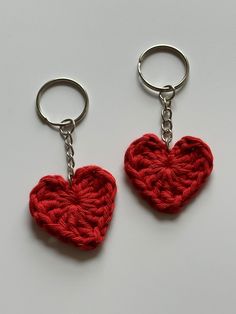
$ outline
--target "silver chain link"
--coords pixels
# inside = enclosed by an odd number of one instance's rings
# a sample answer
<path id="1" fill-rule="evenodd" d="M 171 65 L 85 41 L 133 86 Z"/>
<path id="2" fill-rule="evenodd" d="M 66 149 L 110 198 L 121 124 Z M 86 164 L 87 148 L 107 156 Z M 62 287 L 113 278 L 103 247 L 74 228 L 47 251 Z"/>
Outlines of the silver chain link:
<path id="1" fill-rule="evenodd" d="M 174 98 L 175 94 L 175 90 L 171 85 L 167 85 L 164 87 L 168 87 L 170 88 L 169 92 L 173 93 L 172 94 L 168 96 L 164 96 L 164 92 L 160 92 L 159 97 L 163 106 L 161 114 L 162 119 L 161 130 L 161 136 L 163 141 L 166 145 L 169 150 L 170 148 L 170 144 L 172 140 L 173 136 L 173 130 L 172 117 L 171 100 Z"/>
<path id="2" fill-rule="evenodd" d="M 170 148 L 170 144 L 172 140 L 173 136 L 173 129 L 172 118 L 171 101 L 167 101 L 163 102 L 163 107 L 161 115 L 162 117 L 162 122 L 161 126 L 162 136 L 161 134 L 162 139 L 165 143 L 167 146 L 169 150 Z"/>
<path id="3" fill-rule="evenodd" d="M 64 126 L 62 126 L 59 128 L 60 132 L 65 144 L 66 155 L 67 165 L 67 174 L 68 180 L 70 184 L 72 183 L 72 179 L 74 175 L 74 169 L 75 165 L 74 156 L 73 141 L 72 134 L 74 130 L 75 126 L 75 122 L 71 119 L 65 119 L 67 120 L 63 120 L 63 122 L 67 122 L 69 123 Z"/>

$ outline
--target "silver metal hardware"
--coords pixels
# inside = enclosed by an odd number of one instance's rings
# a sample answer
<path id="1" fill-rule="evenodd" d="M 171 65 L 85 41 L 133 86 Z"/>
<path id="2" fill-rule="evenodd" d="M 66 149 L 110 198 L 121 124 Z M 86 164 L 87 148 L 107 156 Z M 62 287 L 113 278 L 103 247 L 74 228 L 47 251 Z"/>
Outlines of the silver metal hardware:
<path id="1" fill-rule="evenodd" d="M 75 165 L 74 156 L 73 141 L 72 134 L 76 126 L 85 116 L 87 112 L 88 108 L 89 101 L 88 96 L 86 92 L 82 86 L 78 83 L 70 79 L 64 78 L 60 78 L 49 81 L 41 87 L 37 95 L 36 100 L 36 106 L 37 112 L 40 118 L 50 126 L 54 127 L 58 127 L 65 144 L 66 155 L 67 165 L 67 175 L 69 183 L 71 184 L 74 173 L 74 169 Z M 82 111 L 76 119 L 67 118 L 59 123 L 50 121 L 45 115 L 42 111 L 40 103 L 41 103 L 41 99 L 44 93 L 50 88 L 59 85 L 66 85 L 75 88 L 83 96 L 84 102 L 84 107 Z"/>
<path id="2" fill-rule="evenodd" d="M 161 130 L 162 134 L 161 135 L 162 140 L 164 141 L 168 149 L 170 149 L 170 144 L 172 140 L 173 136 L 172 112 L 171 103 L 173 98 L 175 97 L 176 91 L 183 87 L 189 75 L 189 63 L 187 59 L 181 51 L 176 48 L 172 46 L 166 45 L 156 45 L 146 50 L 139 58 L 137 67 L 139 76 L 144 86 L 154 91 L 159 92 L 159 97 L 163 107 L 161 115 L 162 119 Z M 182 78 L 177 84 L 170 85 L 166 85 L 162 87 L 157 86 L 151 83 L 144 78 L 142 71 L 142 65 L 144 60 L 149 56 L 158 52 L 167 52 L 171 53 L 175 55 L 183 62 L 185 70 L 184 76 Z"/>

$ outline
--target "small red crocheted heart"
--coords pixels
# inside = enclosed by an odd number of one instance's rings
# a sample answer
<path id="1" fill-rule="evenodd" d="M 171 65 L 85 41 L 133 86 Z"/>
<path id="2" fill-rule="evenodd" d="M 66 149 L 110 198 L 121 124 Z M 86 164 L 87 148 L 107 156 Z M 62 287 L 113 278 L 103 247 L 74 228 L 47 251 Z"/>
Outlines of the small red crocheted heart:
<path id="1" fill-rule="evenodd" d="M 115 197 L 117 188 L 115 180 L 110 173 L 97 166 L 87 166 L 82 168 L 77 169 L 73 178 L 71 187 L 65 179 L 57 175 L 43 177 L 30 193 L 30 211 L 37 224 L 48 231 L 52 235 L 63 241 L 70 243 L 84 250 L 88 250 L 96 248 L 104 239 L 110 222 L 112 218 Z"/>
<path id="2" fill-rule="evenodd" d="M 176 214 L 180 212 L 182 208 L 195 194 L 201 187 L 211 172 L 213 167 L 213 157 L 210 148 L 200 139 L 188 136 L 184 137 L 179 141 L 175 145 L 171 150 L 168 150 L 165 144 L 154 134 L 146 134 L 132 143 L 127 150 L 125 156 L 125 170 L 133 185 L 138 191 L 157 211 L 169 214 Z"/>

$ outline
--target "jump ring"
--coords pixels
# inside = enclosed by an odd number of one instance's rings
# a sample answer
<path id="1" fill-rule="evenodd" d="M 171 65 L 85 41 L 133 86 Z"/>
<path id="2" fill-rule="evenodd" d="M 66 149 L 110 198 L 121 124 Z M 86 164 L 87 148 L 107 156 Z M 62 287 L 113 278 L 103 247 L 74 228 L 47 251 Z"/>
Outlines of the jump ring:
<path id="1" fill-rule="evenodd" d="M 61 122 L 62 124 L 62 126 L 60 126 L 60 133 L 63 135 L 67 135 L 69 132 L 71 135 L 74 130 L 76 125 L 75 124 L 75 120 L 71 119 L 66 119 Z"/>
<path id="2" fill-rule="evenodd" d="M 168 88 L 170 90 L 166 91 L 160 91 L 159 96 L 161 100 L 165 103 L 171 101 L 175 96 L 175 88 L 173 86 L 169 85 L 165 85 L 164 88 Z M 169 95 L 163 96 L 164 93 L 167 93 L 168 92 L 172 93 Z"/>

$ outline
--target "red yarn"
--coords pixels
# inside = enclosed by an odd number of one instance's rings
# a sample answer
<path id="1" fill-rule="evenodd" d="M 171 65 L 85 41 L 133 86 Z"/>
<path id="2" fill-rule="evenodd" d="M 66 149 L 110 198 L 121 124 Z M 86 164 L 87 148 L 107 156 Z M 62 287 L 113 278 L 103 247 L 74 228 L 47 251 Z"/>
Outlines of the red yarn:
<path id="1" fill-rule="evenodd" d="M 142 197 L 146 199 L 157 211 L 169 214 L 175 214 L 179 213 L 181 209 L 195 194 L 201 187 L 211 172 L 213 167 L 213 157 L 210 148 L 200 139 L 188 136 L 184 137 L 176 143 L 172 150 L 169 151 L 164 143 L 154 134 L 146 134 L 132 143 L 127 150 L 125 156 L 125 170 L 129 178 Z"/>
<path id="2" fill-rule="evenodd" d="M 113 213 L 115 196 L 117 191 L 115 180 L 110 173 L 97 166 L 87 166 L 79 169 L 75 172 L 71 187 L 65 179 L 58 175 L 50 176 L 46 176 L 42 178 L 30 194 L 30 211 L 37 224 L 48 231 L 52 235 L 63 241 L 73 244 L 83 250 L 88 250 L 96 248 L 104 239 Z"/>

